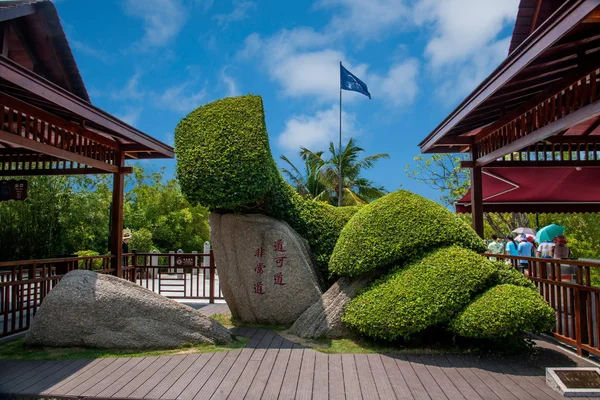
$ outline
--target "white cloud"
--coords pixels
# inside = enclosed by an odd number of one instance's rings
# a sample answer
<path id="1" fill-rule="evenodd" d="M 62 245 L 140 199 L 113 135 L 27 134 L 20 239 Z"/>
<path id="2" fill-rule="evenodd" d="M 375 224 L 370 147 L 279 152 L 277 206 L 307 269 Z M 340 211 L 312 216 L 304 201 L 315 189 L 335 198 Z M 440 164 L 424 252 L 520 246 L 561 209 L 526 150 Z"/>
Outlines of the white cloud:
<path id="1" fill-rule="evenodd" d="M 376 93 L 381 98 L 385 99 L 389 105 L 396 107 L 402 107 L 413 103 L 418 93 L 419 89 L 417 80 L 419 75 L 419 62 L 415 59 L 409 59 L 401 63 L 392 65 L 385 76 L 372 75 L 368 78 L 373 84 L 374 90 L 371 90 L 371 94 Z"/>
<path id="2" fill-rule="evenodd" d="M 134 100 L 142 100 L 146 93 L 139 88 L 140 79 L 142 75 L 142 73 L 138 71 L 128 80 L 125 86 L 121 89 L 117 91 L 113 91 L 111 94 L 111 98 L 118 100 L 123 100 L 127 99 Z"/>
<path id="3" fill-rule="evenodd" d="M 326 30 L 337 36 L 348 35 L 362 42 L 370 40 L 379 40 L 393 32 L 404 29 L 411 17 L 410 9 L 407 5 L 405 0 L 320 0 L 314 5 L 318 8 L 335 8 L 341 10 L 338 14 L 334 15 L 327 26 Z"/>
<path id="4" fill-rule="evenodd" d="M 467 59 L 494 41 L 506 24 L 514 21 L 520 0 L 447 0 L 443 1 L 435 0 L 419 0 L 415 8 L 415 19 L 418 25 L 430 24 L 433 28 L 433 37 L 426 46 L 426 54 L 430 59 L 433 66 L 438 66 Z"/>
<path id="5" fill-rule="evenodd" d="M 106 62 L 109 58 L 107 54 L 100 50 L 94 48 L 84 43 L 74 39 L 70 39 L 69 42 L 70 46 L 77 51 L 81 52 L 81 53 L 101 60 Z"/>
<path id="6" fill-rule="evenodd" d="M 132 126 L 135 126 L 139 120 L 140 117 L 142 113 L 143 109 L 142 107 L 125 107 L 125 113 L 121 115 L 118 115 L 117 118 Z"/>
<path id="7" fill-rule="evenodd" d="M 300 115 L 294 116 L 286 122 L 285 129 L 277 139 L 278 144 L 287 151 L 298 151 L 301 146 L 314 150 L 323 149 L 332 141 L 337 142 L 339 135 L 339 110 L 338 106 L 334 106 L 329 109 L 316 112 L 314 115 Z M 356 126 L 356 119 L 355 115 L 351 113 L 343 112 L 342 116 L 343 138 L 354 137 L 360 133 Z"/>
<path id="8" fill-rule="evenodd" d="M 248 18 L 248 13 L 256 8 L 256 3 L 252 1 L 246 0 L 233 0 L 233 9 L 230 13 L 226 14 L 218 14 L 213 16 L 213 19 L 217 20 L 219 25 L 223 25 L 226 26 L 230 23 L 240 21 Z"/>
<path id="9" fill-rule="evenodd" d="M 199 91 L 195 91 L 190 89 L 194 82 L 188 81 L 176 86 L 171 87 L 166 89 L 163 93 L 153 96 L 156 100 L 158 107 L 164 107 L 176 112 L 183 113 L 189 112 L 201 105 L 206 96 L 206 88 Z"/>
<path id="10" fill-rule="evenodd" d="M 187 20 L 187 13 L 181 0 L 125 0 L 125 9 L 128 14 L 134 17 L 141 18 L 144 22 L 144 36 L 139 43 L 143 49 L 160 47 L 170 43 L 178 34 Z"/>
<path id="11" fill-rule="evenodd" d="M 227 88 L 227 95 L 228 97 L 232 97 L 239 96 L 240 92 L 238 88 L 237 83 L 234 78 L 228 75 L 226 71 L 227 67 L 226 67 L 222 69 L 221 74 L 221 79 L 223 83 Z"/>

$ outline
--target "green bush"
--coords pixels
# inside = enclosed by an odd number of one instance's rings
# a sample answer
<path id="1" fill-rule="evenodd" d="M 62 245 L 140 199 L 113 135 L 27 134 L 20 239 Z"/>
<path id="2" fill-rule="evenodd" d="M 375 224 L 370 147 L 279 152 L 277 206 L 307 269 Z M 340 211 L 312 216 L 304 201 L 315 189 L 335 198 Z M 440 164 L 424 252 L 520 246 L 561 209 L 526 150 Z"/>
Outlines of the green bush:
<path id="1" fill-rule="evenodd" d="M 129 243 L 129 252 L 136 251 L 140 253 L 148 253 L 154 249 L 153 239 L 152 234 L 148 229 L 144 228 L 137 230 L 132 230 L 131 235 L 132 235 L 131 239 Z"/>
<path id="2" fill-rule="evenodd" d="M 437 248 L 454 244 L 479 252 L 487 250 L 484 243 L 467 224 L 443 206 L 407 191 L 398 191 L 387 195 L 362 208 L 354 215 L 343 229 L 333 251 L 329 266 L 330 272 L 346 276 L 357 276 L 381 267 L 401 264 L 407 261 L 416 259 L 425 253 Z"/>
<path id="3" fill-rule="evenodd" d="M 375 282 L 351 301 L 346 308 L 342 321 L 366 336 L 377 339 L 393 340 L 402 337 L 407 338 L 430 327 L 449 323 L 453 316 L 460 311 L 479 293 L 484 290 L 494 272 L 495 268 L 491 261 L 470 250 L 453 246 L 436 250 L 420 260 L 400 269 L 393 271 Z"/>
<path id="4" fill-rule="evenodd" d="M 177 160 L 177 172 L 183 192 L 189 200 L 196 204 L 201 204 L 217 212 L 239 212 L 262 213 L 287 222 L 303 237 L 307 240 L 324 277 L 328 277 L 327 264 L 342 228 L 356 211 L 357 207 L 336 207 L 302 198 L 282 178 L 272 157 L 265 124 L 262 100 L 259 96 L 248 95 L 220 100 L 198 108 L 182 120 L 175 130 L 175 140 Z"/>
<path id="5" fill-rule="evenodd" d="M 482 294 L 459 314 L 451 323 L 451 329 L 462 336 L 475 338 L 498 339 L 514 335 L 521 332 L 526 331 L 537 333 L 551 330 L 556 324 L 555 312 L 544 300 L 536 290 L 509 284 L 503 284 L 492 288 Z"/>
<path id="6" fill-rule="evenodd" d="M 259 203 L 272 191 L 278 183 L 279 172 L 271 155 L 264 117 L 262 97 L 249 95 L 219 100 L 200 107 L 193 111 L 179 123 L 175 130 L 175 150 L 177 158 L 177 174 L 182 190 L 187 197 L 211 209 L 234 209 Z"/>
<path id="7" fill-rule="evenodd" d="M 78 260 L 78 269 L 84 269 L 99 270 L 103 269 L 103 259 L 91 259 L 93 260 L 86 259 L 88 260 Z M 97 252 L 92 250 L 80 250 L 80 251 L 73 253 L 79 257 L 88 257 L 97 256 L 101 255 Z"/>
<path id="8" fill-rule="evenodd" d="M 512 265 L 507 264 L 503 261 L 495 261 L 493 263 L 496 268 L 488 287 L 504 284 L 510 284 L 535 290 L 537 289 L 533 282 L 521 273 L 515 269 Z"/>

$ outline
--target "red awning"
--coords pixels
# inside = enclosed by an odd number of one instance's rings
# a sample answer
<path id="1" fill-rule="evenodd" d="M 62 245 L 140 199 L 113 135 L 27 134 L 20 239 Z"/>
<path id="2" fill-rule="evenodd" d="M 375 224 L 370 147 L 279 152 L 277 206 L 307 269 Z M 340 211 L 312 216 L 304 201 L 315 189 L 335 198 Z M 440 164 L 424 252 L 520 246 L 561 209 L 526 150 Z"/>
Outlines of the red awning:
<path id="1" fill-rule="evenodd" d="M 546 167 L 529 167 L 527 168 L 484 168 L 482 181 L 483 191 L 483 212 L 513 212 L 566 213 L 600 212 L 600 167 L 579 168 L 567 167 L 554 168 Z M 470 191 L 456 203 L 456 213 L 471 213 L 471 195 Z"/>

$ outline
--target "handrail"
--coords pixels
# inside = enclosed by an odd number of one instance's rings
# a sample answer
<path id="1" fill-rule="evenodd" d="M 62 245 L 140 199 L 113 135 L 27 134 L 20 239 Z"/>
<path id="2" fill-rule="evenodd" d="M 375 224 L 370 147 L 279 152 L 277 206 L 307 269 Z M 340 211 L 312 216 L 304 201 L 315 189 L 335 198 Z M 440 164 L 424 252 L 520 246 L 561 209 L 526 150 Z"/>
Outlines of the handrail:
<path id="1" fill-rule="evenodd" d="M 533 257 L 514 256 L 503 254 L 495 254 L 487 252 L 482 254 L 487 257 L 494 257 L 503 259 L 518 260 L 532 261 L 536 262 L 555 263 L 559 263 L 564 265 L 589 267 L 600 268 L 600 261 L 587 261 L 572 259 L 543 258 Z"/>
<path id="2" fill-rule="evenodd" d="M 115 257 L 112 255 L 104 255 L 100 256 L 77 256 L 60 258 L 40 259 L 28 260 L 14 261 L 10 261 L 0 262 L 0 268 L 5 267 L 9 267 L 27 265 L 48 264 L 53 263 L 70 262 L 90 260 L 103 259 L 111 259 Z"/>

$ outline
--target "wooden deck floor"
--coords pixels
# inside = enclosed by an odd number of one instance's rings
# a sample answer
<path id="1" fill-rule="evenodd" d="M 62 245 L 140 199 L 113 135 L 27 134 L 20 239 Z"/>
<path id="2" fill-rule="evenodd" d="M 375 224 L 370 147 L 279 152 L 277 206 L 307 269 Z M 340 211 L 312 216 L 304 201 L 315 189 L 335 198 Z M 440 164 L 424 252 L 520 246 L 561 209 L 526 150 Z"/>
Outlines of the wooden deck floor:
<path id="1" fill-rule="evenodd" d="M 0 361 L 0 395 L 37 396 L 56 398 L 139 399 L 398 399 L 520 399 L 564 399 L 545 385 L 543 368 L 549 366 L 590 366 L 590 364 L 557 350 L 553 345 L 541 341 L 539 353 L 525 359 L 469 356 L 452 354 L 430 356 L 426 355 L 339 354 L 327 355 L 295 344 L 268 330 L 243 328 L 235 330 L 237 334 L 251 339 L 245 349 L 223 352 L 175 356 L 57 361 Z M 223 305 L 210 305 L 201 310 L 207 313 L 222 313 Z"/>

